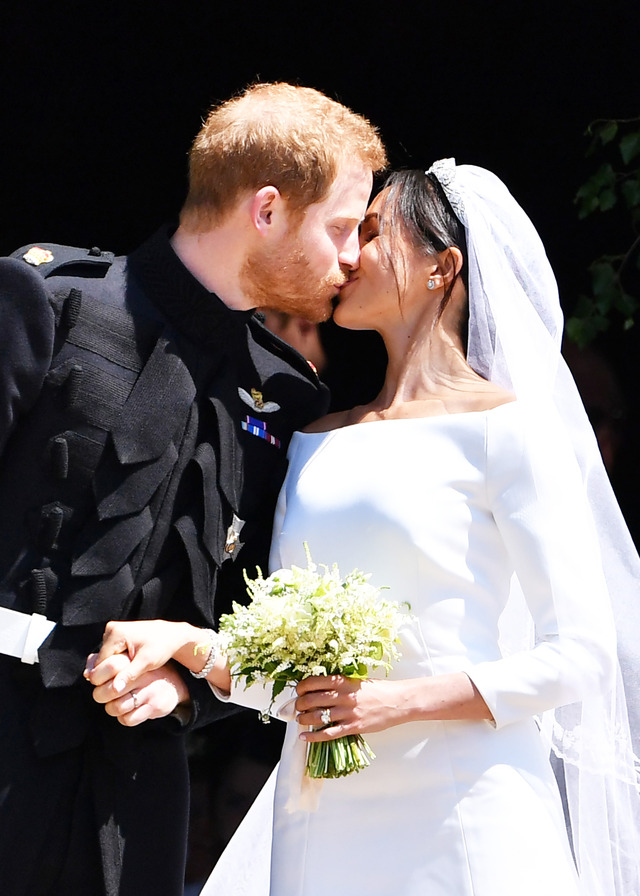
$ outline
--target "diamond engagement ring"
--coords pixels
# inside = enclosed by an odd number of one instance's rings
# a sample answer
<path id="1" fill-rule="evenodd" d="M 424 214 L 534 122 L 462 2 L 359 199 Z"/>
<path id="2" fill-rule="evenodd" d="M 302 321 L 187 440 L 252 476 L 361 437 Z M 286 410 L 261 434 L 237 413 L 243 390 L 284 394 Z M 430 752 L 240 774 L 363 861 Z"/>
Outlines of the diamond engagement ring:
<path id="1" fill-rule="evenodd" d="M 331 712 L 330 708 L 325 708 L 321 710 L 320 716 L 323 726 L 327 726 L 331 724 Z"/>
<path id="2" fill-rule="evenodd" d="M 137 699 L 137 695 L 135 689 L 130 692 L 133 700 L 133 705 L 135 711 L 138 707 Z"/>

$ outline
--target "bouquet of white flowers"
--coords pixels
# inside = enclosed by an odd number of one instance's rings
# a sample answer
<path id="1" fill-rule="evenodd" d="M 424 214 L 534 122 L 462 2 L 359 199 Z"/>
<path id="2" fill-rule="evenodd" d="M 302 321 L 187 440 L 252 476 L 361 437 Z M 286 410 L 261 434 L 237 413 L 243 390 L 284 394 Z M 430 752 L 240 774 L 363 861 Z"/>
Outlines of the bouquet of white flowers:
<path id="1" fill-rule="evenodd" d="M 307 676 L 338 674 L 354 678 L 366 678 L 372 669 L 382 667 L 388 673 L 394 660 L 398 658 L 398 629 L 403 617 L 398 603 L 382 600 L 378 589 L 368 583 L 369 576 L 357 570 L 342 578 L 337 566 L 317 568 L 306 545 L 308 568 L 281 569 L 264 578 L 259 568 L 256 579 L 245 578 L 251 602 L 247 607 L 233 603 L 233 613 L 222 616 L 219 627 L 232 676 L 246 676 L 247 686 L 255 681 L 273 681 L 272 700 L 289 684 L 295 684 Z M 362 735 L 347 735 L 331 741 L 311 743 L 307 752 L 306 775 L 315 778 L 339 777 L 367 767 L 374 755 Z"/>

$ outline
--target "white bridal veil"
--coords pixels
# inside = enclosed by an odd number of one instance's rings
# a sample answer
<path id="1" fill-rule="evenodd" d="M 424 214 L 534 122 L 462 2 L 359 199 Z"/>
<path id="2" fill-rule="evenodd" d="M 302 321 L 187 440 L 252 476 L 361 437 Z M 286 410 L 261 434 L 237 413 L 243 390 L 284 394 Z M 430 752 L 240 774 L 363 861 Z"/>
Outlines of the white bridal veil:
<path id="1" fill-rule="evenodd" d="M 426 174 L 437 179 L 466 232 L 469 275 L 469 364 L 481 375 L 515 393 L 519 400 L 552 406 L 563 422 L 580 467 L 600 546 L 602 565 L 617 631 L 620 668 L 610 694 L 591 694 L 581 702 L 546 713 L 541 721 L 542 731 L 555 755 L 562 759 L 573 848 L 585 896 L 640 896 L 640 804 L 638 766 L 640 711 L 640 561 L 609 483 L 596 440 L 570 372 L 560 352 L 563 321 L 555 278 L 535 227 L 501 181 L 489 171 L 446 159 L 436 162 Z M 523 603 L 514 600 L 515 610 L 509 613 L 504 637 L 511 650 L 530 646 L 531 626 Z M 600 598 L 585 595 L 585 602 Z"/>

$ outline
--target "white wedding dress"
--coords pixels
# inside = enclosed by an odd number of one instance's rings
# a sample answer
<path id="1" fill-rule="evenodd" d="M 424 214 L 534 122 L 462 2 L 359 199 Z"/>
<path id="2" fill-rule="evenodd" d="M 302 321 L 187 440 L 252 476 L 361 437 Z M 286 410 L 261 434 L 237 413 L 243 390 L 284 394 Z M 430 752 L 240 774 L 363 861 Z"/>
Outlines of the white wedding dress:
<path id="1" fill-rule="evenodd" d="M 496 721 L 417 721 L 366 736 L 377 757 L 369 768 L 345 778 L 323 781 L 314 810 L 307 809 L 301 791 L 303 751 L 295 721 L 289 722 L 275 789 L 270 873 L 267 867 L 272 799 L 268 790 L 260 797 L 203 891 L 209 896 L 355 896 L 572 896 L 581 892 L 569 846 L 560 799 L 535 717 L 546 709 L 577 700 L 585 690 L 599 688 L 609 675 L 613 645 L 609 622 L 581 612 L 583 595 L 605 587 L 576 461 L 552 415 L 526 411 L 518 401 L 489 410 L 447 416 L 362 423 L 323 433 L 296 433 L 289 449 L 290 466 L 277 511 L 271 567 L 306 565 L 304 541 L 317 564 L 337 564 L 344 575 L 355 568 L 371 573 L 371 584 L 387 587 L 384 598 L 410 602 L 411 617 L 402 630 L 401 657 L 389 677 L 402 679 L 465 671 L 483 695 Z M 508 599 L 515 570 L 535 624 L 535 647 L 506 657 L 499 646 L 499 621 Z M 271 690 L 237 683 L 230 699 L 265 711 Z M 291 691 L 279 698 L 273 711 L 291 719 Z"/>

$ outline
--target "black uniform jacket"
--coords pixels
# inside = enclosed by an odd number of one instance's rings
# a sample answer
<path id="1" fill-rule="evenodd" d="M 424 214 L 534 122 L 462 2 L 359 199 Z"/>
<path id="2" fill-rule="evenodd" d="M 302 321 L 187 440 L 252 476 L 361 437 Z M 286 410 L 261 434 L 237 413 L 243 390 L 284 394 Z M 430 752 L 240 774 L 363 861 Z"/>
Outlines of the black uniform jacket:
<path id="1" fill-rule="evenodd" d="M 30 613 L 39 611 L 58 623 L 40 651 L 40 666 L 28 667 L 13 658 L 0 660 L 0 676 L 15 702 L 11 724 L 0 737 L 0 750 L 5 754 L 20 736 L 25 744 L 4 764 L 9 796 L 0 810 L 0 879 L 18 840 L 51 823 L 45 807 L 25 814 L 22 833 L 19 807 L 35 797 L 31 763 L 73 752 L 84 765 L 89 748 L 94 758 L 88 786 L 99 805 L 98 822 L 108 893 L 118 892 L 124 846 L 142 835 L 126 822 L 128 808 L 108 806 L 119 775 L 134 780 L 149 737 L 182 741 L 169 732 L 174 719 L 125 730 L 95 705 L 82 674 L 87 653 L 96 648 L 108 619 L 162 617 L 213 625 L 234 599 L 247 602 L 242 570 L 266 569 L 272 514 L 286 466 L 286 451 L 291 432 L 326 411 L 327 396 L 307 362 L 263 327 L 255 313 L 232 311 L 191 276 L 171 249 L 165 229 L 128 257 L 47 244 L 24 248 L 0 262 L 0 605 Z M 229 710 L 214 700 L 206 684 L 190 679 L 193 726 Z M 184 840 L 184 831 L 160 809 L 150 823 Z M 105 794 L 105 774 L 95 756 L 104 754 L 117 772 Z M 150 750 L 145 751 L 145 775 L 149 775 Z M 1 890 L 17 896 L 18 883 Z M 64 794 L 64 775 L 56 787 Z M 155 892 L 174 893 L 169 885 Z M 22 792 L 15 778 L 26 781 Z"/>

